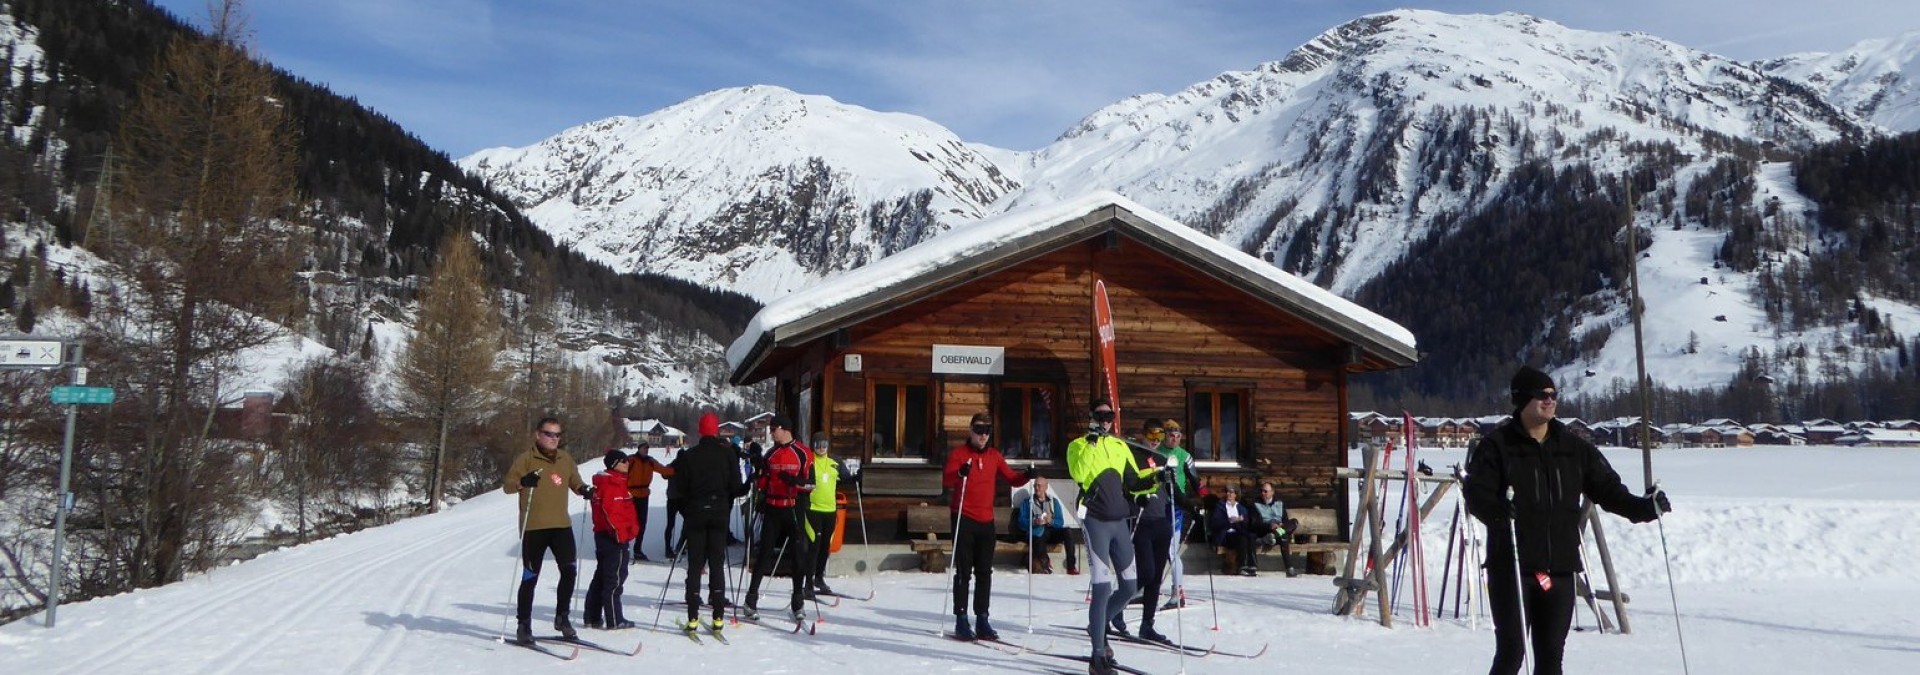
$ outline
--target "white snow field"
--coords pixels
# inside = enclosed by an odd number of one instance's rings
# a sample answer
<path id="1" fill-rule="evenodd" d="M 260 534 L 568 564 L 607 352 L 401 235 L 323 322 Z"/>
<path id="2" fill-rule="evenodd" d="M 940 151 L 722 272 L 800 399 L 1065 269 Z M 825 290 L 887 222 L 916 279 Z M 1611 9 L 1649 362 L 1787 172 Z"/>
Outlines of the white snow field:
<path id="1" fill-rule="evenodd" d="M 585 650 L 571 663 L 499 643 L 514 573 L 513 499 L 496 492 L 435 515 L 283 550 L 166 586 L 61 607 L 53 630 L 37 615 L 0 627 L 0 673 L 518 673 L 541 672 L 784 673 L 1085 672 L 1082 663 L 1034 655 L 1018 656 L 938 638 L 946 577 L 909 572 L 832 579 L 842 592 L 878 591 L 874 600 L 829 607 L 814 637 L 747 625 L 729 629 L 732 645 L 696 645 L 675 633 L 648 630 L 666 566 L 644 563 L 627 587 L 627 611 L 643 628 L 616 632 L 582 630 L 584 637 L 611 645 L 646 644 L 635 658 Z M 1691 673 L 1911 673 L 1920 652 L 1920 450 L 1795 448 L 1657 451 L 1653 461 L 1677 508 L 1664 523 Z M 1404 603 L 1395 628 L 1328 614 L 1333 589 L 1327 576 L 1216 577 L 1211 583 L 1197 564 L 1190 569 L 1189 595 L 1206 602 L 1162 618 L 1160 629 L 1195 644 L 1248 654 L 1271 645 L 1255 662 L 1217 655 L 1202 660 L 1116 642 L 1120 662 L 1152 673 L 1475 673 L 1485 672 L 1492 649 L 1492 630 L 1449 618 L 1414 629 Z M 1683 666 L 1658 526 L 1634 526 L 1609 515 L 1608 533 L 1631 604 L 1632 635 L 1573 632 L 1567 643 L 1569 673 L 1683 673 Z M 1085 640 L 1063 626 L 1084 624 L 1086 576 L 1033 576 L 1032 634 L 1028 634 L 1028 576 L 1004 567 L 995 573 L 995 623 L 1008 639 L 1062 653 L 1085 654 Z M 1451 503 L 1426 528 L 1435 592 Z M 1637 451 L 1609 450 L 1616 467 L 1637 488 L 1642 468 Z M 536 629 L 552 615 L 554 571 L 549 562 L 538 601 Z M 1437 468 L 1462 461 L 1461 451 L 1422 450 L 1421 456 Z M 769 607 L 784 599 L 784 579 L 770 581 Z M 1580 608 L 1575 623 L 1593 627 L 1592 616 Z"/>

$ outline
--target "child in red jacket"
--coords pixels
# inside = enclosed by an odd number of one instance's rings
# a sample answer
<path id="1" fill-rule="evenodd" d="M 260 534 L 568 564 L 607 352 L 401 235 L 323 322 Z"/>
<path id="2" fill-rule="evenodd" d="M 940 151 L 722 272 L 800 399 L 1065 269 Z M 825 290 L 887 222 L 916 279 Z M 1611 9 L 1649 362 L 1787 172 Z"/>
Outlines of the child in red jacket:
<path id="1" fill-rule="evenodd" d="M 604 457 L 606 471 L 594 475 L 591 509 L 597 566 L 587 591 L 585 606 L 586 627 L 597 629 L 621 629 L 632 628 L 636 625 L 625 617 L 621 601 L 631 553 L 631 542 L 637 537 L 639 526 L 627 487 L 630 458 L 619 449 L 610 449 Z"/>

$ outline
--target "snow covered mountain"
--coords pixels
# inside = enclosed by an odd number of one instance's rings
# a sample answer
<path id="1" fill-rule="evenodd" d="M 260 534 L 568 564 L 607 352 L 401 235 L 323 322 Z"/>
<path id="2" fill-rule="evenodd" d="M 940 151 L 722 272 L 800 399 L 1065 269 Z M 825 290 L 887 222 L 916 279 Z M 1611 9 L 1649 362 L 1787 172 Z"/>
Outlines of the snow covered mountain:
<path id="1" fill-rule="evenodd" d="M 1865 40 L 1846 50 L 1828 54 L 1798 54 L 1760 63 L 1758 67 L 1765 72 L 1808 84 L 1836 105 L 1889 131 L 1897 133 L 1920 130 L 1920 30 L 1914 30 L 1895 38 Z"/>
<path id="2" fill-rule="evenodd" d="M 933 122 L 907 114 L 881 113 L 771 86 L 753 86 L 712 92 L 646 116 L 609 118 L 570 129 L 529 148 L 484 150 L 460 161 L 464 166 L 486 177 L 543 228 L 592 257 L 621 269 L 661 272 L 769 298 L 836 270 L 851 269 L 921 241 L 951 226 L 990 214 L 990 205 L 1018 186 L 981 152 Z"/>
<path id="3" fill-rule="evenodd" d="M 1722 386 L 1750 351 L 1820 345 L 1839 329 L 1783 336 L 1761 324 L 1708 317 L 1760 316 L 1754 277 L 1720 270 L 1727 230 L 1673 204 L 1690 190 L 1726 193 L 1701 181 L 1723 162 L 1736 162 L 1735 180 L 1760 186 L 1750 204 L 1783 241 L 1821 241 L 1804 230 L 1814 207 L 1797 192 L 1788 158 L 1817 144 L 1859 140 L 1920 125 L 1912 83 L 1920 37 L 1867 42 L 1843 54 L 1743 63 L 1643 34 L 1581 31 L 1523 14 L 1455 15 L 1419 10 L 1398 10 L 1355 19 L 1253 70 L 1227 72 L 1174 93 L 1136 95 L 1092 113 L 1043 149 L 1014 151 L 967 144 L 934 123 L 905 115 L 877 113 L 771 87 L 720 90 L 641 118 L 616 118 L 578 127 L 529 148 L 487 150 L 460 161 L 514 199 L 542 228 L 620 268 L 662 272 L 768 299 L 989 214 L 1111 189 L 1348 297 L 1358 294 L 1420 242 L 1454 236 L 1460 222 L 1497 204 L 1528 198 L 1522 177 L 1578 170 L 1603 178 L 1638 172 L 1649 177 L 1637 218 L 1666 267 L 1649 285 L 1650 311 L 1673 321 L 1649 329 L 1649 351 L 1686 353 L 1679 387 Z M 1596 269 L 1602 291 L 1567 300 L 1578 315 L 1524 318 L 1605 333 L 1624 324 L 1623 270 Z M 1597 392 L 1617 373 L 1624 340 L 1606 339 L 1576 358 L 1568 348 L 1550 357 L 1561 373 L 1607 372 L 1571 389 Z M 1709 276 L 1717 279 L 1712 299 L 1662 304 Z M 1500 358 L 1531 353 L 1533 345 L 1512 345 Z M 1697 350 L 1702 333 L 1728 338 Z M 1913 307 L 1893 302 L 1885 311 L 1908 316 Z"/>

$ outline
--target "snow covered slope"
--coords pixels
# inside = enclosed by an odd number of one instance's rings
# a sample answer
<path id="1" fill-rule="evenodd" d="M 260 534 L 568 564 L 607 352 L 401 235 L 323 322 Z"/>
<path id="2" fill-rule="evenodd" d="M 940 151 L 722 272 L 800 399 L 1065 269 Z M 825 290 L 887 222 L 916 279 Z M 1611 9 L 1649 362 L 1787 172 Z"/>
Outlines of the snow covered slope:
<path id="1" fill-rule="evenodd" d="M 1920 130 L 1920 30 L 1912 30 L 1896 38 L 1866 40 L 1840 52 L 1793 55 L 1757 64 L 1763 71 L 1807 84 L 1838 106 L 1891 132 L 1900 133 Z"/>
<path id="2" fill-rule="evenodd" d="M 0 671 L 12 673 L 527 673 L 562 667 L 548 657 L 497 643 L 516 572 L 512 498 L 495 493 L 428 516 L 288 549 L 162 587 L 61 607 L 54 630 L 37 615 L 0 627 Z M 1909 562 L 1920 554 L 1920 522 L 1910 516 L 1920 504 L 1910 486 L 1920 478 L 1920 454 L 1904 450 L 1801 448 L 1663 451 L 1654 460 L 1677 505 L 1664 527 L 1692 671 L 1701 673 L 1904 672 L 1910 667 L 1920 618 L 1920 581 Z M 1270 642 L 1266 655 L 1251 662 L 1220 656 L 1182 661 L 1175 654 L 1117 644 L 1120 662 L 1158 673 L 1304 672 L 1344 674 L 1392 672 L 1483 673 L 1493 648 L 1487 621 L 1445 618 L 1429 629 L 1409 629 L 1404 601 L 1395 630 L 1327 614 L 1333 592 L 1325 576 L 1206 577 L 1201 566 L 1188 566 L 1188 591 L 1197 608 L 1162 616 L 1160 631 L 1225 651 L 1249 653 Z M 931 673 L 1078 672 L 1085 666 L 1037 655 L 1016 656 L 942 639 L 933 633 L 950 619 L 940 612 L 945 576 L 893 572 L 831 581 L 844 591 L 878 590 L 875 600 L 831 607 L 811 638 L 755 627 L 729 628 L 733 645 L 696 645 L 670 631 L 583 631 L 584 637 L 612 645 L 646 645 L 637 658 L 585 652 L 568 668 L 645 669 L 649 672 Z M 1570 672 L 1682 673 L 1659 528 L 1608 518 L 1607 530 L 1631 603 L 1632 636 L 1573 632 L 1566 657 Z M 1085 642 L 1071 626 L 1083 624 L 1085 577 L 1037 576 L 1029 615 L 1024 574 L 1002 568 L 995 589 L 994 622 L 1008 639 L 1056 653 L 1085 653 Z M 667 569 L 658 563 L 633 567 L 624 600 L 630 617 L 649 626 Z M 1450 503 L 1426 530 L 1435 590 Z M 551 616 L 554 569 L 549 563 L 543 575 L 536 622 Z M 1616 469 L 1637 475 L 1638 455 L 1613 451 Z M 1459 452 L 1422 453 L 1436 467 L 1460 460 Z M 675 572 L 669 597 L 681 594 L 682 576 Z M 1575 621 L 1591 626 L 1594 619 L 1581 607 Z"/>
<path id="3" fill-rule="evenodd" d="M 771 86 L 753 86 L 712 92 L 645 116 L 611 118 L 572 128 L 529 148 L 484 150 L 460 161 L 466 168 L 484 176 L 554 237 L 617 269 L 661 272 L 766 298 L 807 283 L 826 271 L 850 269 L 911 245 L 954 224 L 982 217 L 990 204 L 1017 185 L 978 150 L 935 123 L 911 115 L 877 112 Z"/>
<path id="4" fill-rule="evenodd" d="M 1824 245 L 1805 230 L 1813 214 L 1784 161 L 1754 162 L 1754 157 L 1917 126 L 1912 76 L 1920 35 L 1867 43 L 1841 54 L 1748 64 L 1646 35 L 1582 31 L 1522 14 L 1458 15 L 1397 9 L 1339 25 L 1275 61 L 1221 75 L 1173 93 L 1138 94 L 1090 114 L 1045 148 L 1020 152 L 966 144 L 932 122 L 904 115 L 876 113 L 767 86 L 718 91 L 641 118 L 617 118 L 585 125 L 530 148 L 488 150 L 461 161 L 522 203 L 544 229 L 625 269 L 660 271 L 772 301 L 802 286 L 986 216 L 1111 190 L 1348 298 L 1424 239 L 1449 237 L 1460 220 L 1522 195 L 1509 181 L 1532 170 L 1584 167 L 1605 178 L 1636 170 L 1652 174 L 1639 214 L 1662 264 L 1643 294 L 1663 321 L 1650 329 L 1649 352 L 1680 354 L 1663 385 L 1692 388 L 1724 386 L 1749 346 L 1767 353 L 1819 349 L 1846 325 L 1783 336 L 1746 318 L 1762 314 L 1750 275 L 1723 273 L 1717 251 L 1728 232 L 1673 204 L 1722 161 L 1739 162 L 1765 190 L 1754 205 L 1781 239 L 1811 242 L 1777 254 L 1789 258 Z M 1618 354 L 1632 352 L 1629 330 L 1613 330 L 1600 355 L 1556 358 L 1563 373 L 1620 373 Z M 1586 314 L 1569 322 L 1622 328 L 1625 304 L 1609 295 L 1574 299 Z M 1567 379 L 1571 393 L 1592 394 L 1611 386 L 1606 377 Z M 1920 308 L 1868 298 L 1893 315 L 1920 315 Z M 1712 298 L 1697 297 L 1700 277 L 1715 278 Z M 1594 270 L 1615 289 L 1625 283 L 1616 270 Z M 1886 351 L 1867 349 L 1853 372 Z M 1696 338 L 1716 349 L 1682 350 Z"/>

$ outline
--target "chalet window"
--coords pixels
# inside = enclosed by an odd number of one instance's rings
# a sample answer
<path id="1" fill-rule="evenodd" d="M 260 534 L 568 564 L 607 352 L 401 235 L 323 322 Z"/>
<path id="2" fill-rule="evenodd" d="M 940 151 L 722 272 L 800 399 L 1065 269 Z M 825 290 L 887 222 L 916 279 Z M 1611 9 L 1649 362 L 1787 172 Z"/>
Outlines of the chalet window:
<path id="1" fill-rule="evenodd" d="M 926 384 L 875 382 L 872 387 L 868 406 L 872 416 L 872 456 L 876 459 L 923 459 L 929 457 L 930 444 L 936 436 L 933 432 L 929 388 Z"/>
<path id="2" fill-rule="evenodd" d="M 1248 417 L 1246 407 L 1250 397 L 1247 390 L 1235 388 L 1194 387 L 1189 389 L 1189 450 L 1197 461 L 1243 463 L 1247 453 L 1246 421 Z"/>
<path id="3" fill-rule="evenodd" d="M 1059 400 L 1056 386 L 1045 384 L 1023 383 L 1003 383 L 999 389 L 994 417 L 997 446 L 1009 460 L 1023 459 L 1044 460 L 1055 456 L 1057 412 L 1054 404 Z"/>

